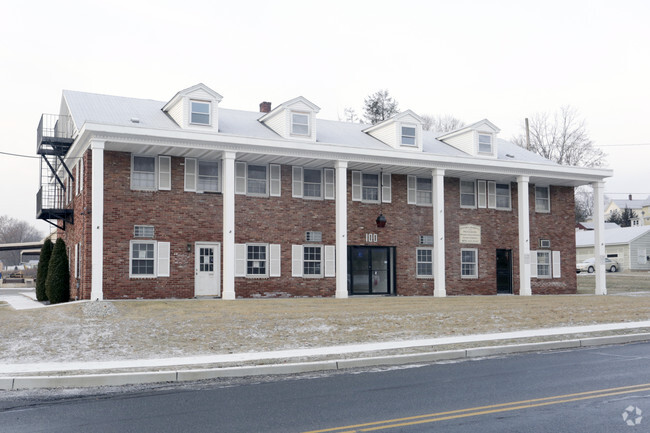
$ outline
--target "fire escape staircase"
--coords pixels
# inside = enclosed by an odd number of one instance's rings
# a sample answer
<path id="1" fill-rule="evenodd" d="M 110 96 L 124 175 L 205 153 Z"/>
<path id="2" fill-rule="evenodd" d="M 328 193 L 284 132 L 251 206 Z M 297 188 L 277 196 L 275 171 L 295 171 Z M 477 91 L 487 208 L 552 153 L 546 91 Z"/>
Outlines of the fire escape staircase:
<path id="1" fill-rule="evenodd" d="M 36 197 L 37 219 L 41 219 L 65 231 L 66 224 L 73 224 L 73 211 L 72 204 L 67 205 L 66 196 L 66 185 L 62 178 L 66 173 L 72 181 L 73 179 L 72 173 L 65 163 L 64 158 L 73 142 L 74 127 L 70 116 L 63 116 L 48 114 L 43 114 L 39 123 L 37 134 L 37 154 L 41 155 L 40 166 L 40 187 Z"/>

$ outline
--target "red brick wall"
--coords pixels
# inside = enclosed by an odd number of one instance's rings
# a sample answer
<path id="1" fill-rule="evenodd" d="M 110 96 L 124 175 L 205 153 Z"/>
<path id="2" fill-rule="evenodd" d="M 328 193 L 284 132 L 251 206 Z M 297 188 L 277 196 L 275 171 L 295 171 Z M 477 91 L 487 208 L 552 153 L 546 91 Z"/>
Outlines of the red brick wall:
<path id="1" fill-rule="evenodd" d="M 172 191 L 132 191 L 130 187 L 131 154 L 105 151 L 104 253 L 104 297 L 108 299 L 133 298 L 190 298 L 194 296 L 194 243 L 199 241 L 222 242 L 222 194 L 200 194 L 184 191 L 184 158 L 172 158 Z M 335 201 L 298 199 L 291 196 L 291 166 L 282 166 L 282 197 L 265 197 L 235 196 L 235 243 L 254 243 L 281 244 L 281 277 L 259 279 L 235 278 L 235 288 L 237 297 L 316 296 L 335 296 L 335 278 L 291 278 L 291 245 L 304 245 L 306 231 L 322 231 L 324 245 L 335 245 Z M 513 292 L 519 292 L 518 258 L 517 184 L 511 183 L 512 210 L 478 209 L 460 209 L 459 179 L 445 178 L 446 283 L 448 295 L 496 294 L 496 248 L 511 249 L 513 259 Z M 351 176 L 348 171 L 348 245 L 396 246 L 396 289 L 398 295 L 432 295 L 434 279 L 416 278 L 416 249 L 419 245 L 419 235 L 432 235 L 432 208 L 406 204 L 406 175 L 392 175 L 392 203 L 372 204 L 351 201 Z M 573 188 L 551 187 L 551 214 L 541 214 L 534 211 L 534 185 L 530 186 L 531 249 L 536 249 L 540 239 L 551 239 L 552 250 L 562 251 L 562 279 L 532 279 L 533 293 L 576 293 L 573 215 Z M 75 224 L 67 229 L 63 237 L 73 252 L 75 243 L 81 242 L 82 261 L 78 290 L 72 277 L 71 296 L 89 300 L 91 283 L 91 153 L 87 151 L 84 161 L 84 192 L 75 198 Z M 154 225 L 155 240 L 171 242 L 171 276 L 156 278 L 129 278 L 129 250 L 135 225 Z M 460 279 L 460 256 L 459 227 L 462 223 L 481 226 L 481 245 L 461 245 L 479 250 L 479 279 Z M 387 227 L 377 228 L 375 220 L 381 211 L 387 218 Z M 377 234 L 377 243 L 366 241 L 366 234 Z"/>

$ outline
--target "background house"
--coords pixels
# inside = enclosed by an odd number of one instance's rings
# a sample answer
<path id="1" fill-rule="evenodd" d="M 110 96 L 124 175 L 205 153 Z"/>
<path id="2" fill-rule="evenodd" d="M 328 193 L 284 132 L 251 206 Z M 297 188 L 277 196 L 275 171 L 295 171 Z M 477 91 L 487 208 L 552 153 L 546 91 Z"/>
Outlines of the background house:
<path id="1" fill-rule="evenodd" d="M 637 217 L 631 221 L 631 226 L 645 226 L 650 225 L 650 197 L 646 197 L 642 199 L 633 199 L 633 195 L 629 194 L 628 199 L 610 199 L 606 207 L 604 216 L 606 220 L 611 216 L 611 214 L 617 211 L 621 213 L 627 208 L 635 212 Z"/>
<path id="2" fill-rule="evenodd" d="M 630 227 L 605 230 L 605 234 L 606 256 L 617 260 L 621 266 L 621 270 L 644 271 L 650 271 L 650 230 L 650 226 L 645 226 L 641 227 Z M 576 231 L 576 252 L 577 262 L 594 257 L 594 231 Z"/>

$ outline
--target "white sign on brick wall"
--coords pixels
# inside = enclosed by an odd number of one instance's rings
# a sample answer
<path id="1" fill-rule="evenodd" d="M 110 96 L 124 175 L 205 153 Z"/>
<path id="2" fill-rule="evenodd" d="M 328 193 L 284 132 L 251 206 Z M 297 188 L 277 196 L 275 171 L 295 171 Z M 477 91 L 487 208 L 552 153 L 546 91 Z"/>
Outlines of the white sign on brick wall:
<path id="1" fill-rule="evenodd" d="M 460 244 L 481 244 L 481 227 L 476 225 L 470 224 L 460 225 L 459 230 Z"/>

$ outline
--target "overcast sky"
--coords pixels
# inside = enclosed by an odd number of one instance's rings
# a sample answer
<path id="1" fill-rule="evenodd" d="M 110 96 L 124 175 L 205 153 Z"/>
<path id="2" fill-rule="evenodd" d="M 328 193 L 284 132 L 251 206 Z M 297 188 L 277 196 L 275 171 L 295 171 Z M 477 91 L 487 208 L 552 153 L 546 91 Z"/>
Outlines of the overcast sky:
<path id="1" fill-rule="evenodd" d="M 645 130 L 650 118 L 650 2 L 646 1 L 393 1 L 233 1 L 195 0 L 191 2 L 122 0 L 104 1 L 6 1 L 0 14 L 0 85 L 2 90 L 0 151 L 36 157 L 36 128 L 42 113 L 58 113 L 62 89 L 168 101 L 177 91 L 202 82 L 224 96 L 222 107 L 257 111 L 262 100 L 278 104 L 301 95 L 321 107 L 319 118 L 337 120 L 348 106 L 360 113 L 364 97 L 380 89 L 388 89 L 402 110 L 411 109 L 419 114 L 451 114 L 469 123 L 487 118 L 502 129 L 499 137 L 507 139 L 521 132 L 523 119 L 539 112 L 552 112 L 567 104 L 576 108 L 585 120 L 591 139 L 606 152 L 615 176 L 606 183 L 606 193 L 650 195 L 650 132 Z M 0 214 L 28 220 L 44 231 L 50 226 L 35 220 L 35 198 L 39 185 L 38 160 L 0 154 Z"/>

